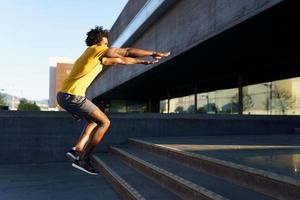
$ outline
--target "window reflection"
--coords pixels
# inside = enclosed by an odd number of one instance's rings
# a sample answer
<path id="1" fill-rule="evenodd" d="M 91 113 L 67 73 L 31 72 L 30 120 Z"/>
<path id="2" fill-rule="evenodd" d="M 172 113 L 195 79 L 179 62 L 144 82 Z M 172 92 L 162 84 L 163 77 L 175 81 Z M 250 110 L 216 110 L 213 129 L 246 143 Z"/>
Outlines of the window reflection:
<path id="1" fill-rule="evenodd" d="M 250 85 L 243 87 L 243 114 L 268 115 L 300 115 L 300 77 L 297 78 L 294 78 L 261 83 L 253 85 Z M 220 90 L 197 94 L 197 103 L 195 104 L 195 95 L 192 95 L 170 99 L 169 104 L 169 113 L 191 113 L 214 114 L 238 114 L 239 103 L 238 96 L 238 88 L 231 88 L 233 89 Z M 168 100 L 164 100 L 160 102 L 160 113 L 168 113 Z M 198 107 L 195 109 L 195 105 Z"/>

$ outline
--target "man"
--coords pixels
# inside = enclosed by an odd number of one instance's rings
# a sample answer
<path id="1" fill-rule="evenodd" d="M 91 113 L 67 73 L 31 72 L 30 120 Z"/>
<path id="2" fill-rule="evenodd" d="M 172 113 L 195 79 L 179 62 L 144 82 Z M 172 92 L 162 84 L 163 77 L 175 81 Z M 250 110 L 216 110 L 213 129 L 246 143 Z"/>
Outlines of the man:
<path id="1" fill-rule="evenodd" d="M 115 64 L 121 64 L 125 65 L 134 64 L 142 64 L 147 65 L 156 63 L 161 58 L 169 56 L 171 52 L 158 52 L 132 48 L 108 48 L 108 31 L 100 27 L 96 26 L 95 29 L 91 29 L 87 34 L 86 43 L 88 47 L 76 61 L 69 76 L 64 80 L 63 85 L 59 92 L 57 94 L 57 101 L 59 105 L 75 117 L 87 120 L 86 124 L 78 141 L 71 150 L 67 153 L 67 157 L 73 162 L 72 166 L 85 172 L 96 176 L 99 172 L 93 167 L 90 161 L 89 156 L 96 145 L 100 142 L 110 125 L 110 122 L 106 115 L 95 105 L 85 97 L 86 90 L 91 83 L 102 70 L 102 65 L 111 66 Z M 149 56 L 154 59 L 150 61 L 137 58 L 139 57 L 146 57 Z"/>

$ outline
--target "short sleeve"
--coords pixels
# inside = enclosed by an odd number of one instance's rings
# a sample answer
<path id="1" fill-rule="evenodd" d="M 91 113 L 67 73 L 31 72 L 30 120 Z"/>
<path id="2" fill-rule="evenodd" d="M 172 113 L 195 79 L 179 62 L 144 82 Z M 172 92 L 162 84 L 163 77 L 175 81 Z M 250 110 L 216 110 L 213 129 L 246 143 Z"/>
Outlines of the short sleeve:
<path id="1" fill-rule="evenodd" d="M 109 48 L 107 47 L 109 46 L 103 45 L 99 45 L 101 46 L 97 46 L 96 49 L 96 53 L 95 57 L 100 60 L 101 60 L 101 59 L 105 54 Z"/>

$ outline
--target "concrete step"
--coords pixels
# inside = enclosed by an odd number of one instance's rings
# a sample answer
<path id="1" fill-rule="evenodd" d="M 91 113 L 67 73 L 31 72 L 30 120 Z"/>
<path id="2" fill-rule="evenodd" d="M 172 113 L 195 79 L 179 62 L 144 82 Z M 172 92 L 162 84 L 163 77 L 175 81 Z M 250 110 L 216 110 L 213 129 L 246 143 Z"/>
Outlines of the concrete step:
<path id="1" fill-rule="evenodd" d="M 179 198 L 175 195 L 137 171 L 128 166 L 123 162 L 117 156 L 107 153 L 98 153 L 97 155 L 93 155 L 92 158 L 98 168 L 103 176 L 110 182 L 115 189 L 125 200 L 129 199 L 144 200 L 146 199 L 157 200 L 161 199 L 166 200 L 178 200 Z"/>
<path id="2" fill-rule="evenodd" d="M 170 174 L 176 175 L 179 179 L 184 180 L 190 185 L 194 185 L 197 187 L 201 187 L 212 192 L 212 193 L 217 194 L 227 199 L 238 200 L 242 199 L 245 200 L 261 199 L 268 200 L 275 199 L 268 196 L 260 193 L 241 186 L 237 184 L 227 181 L 226 180 L 210 174 L 196 170 L 190 167 L 186 166 L 181 163 L 167 157 L 144 151 L 138 148 L 132 146 L 126 145 L 122 145 L 117 148 L 113 148 L 114 151 L 117 151 L 122 154 L 126 153 L 136 158 L 139 163 L 138 158 L 144 162 L 149 164 L 149 166 L 155 166 L 166 172 Z M 138 168 L 142 171 L 144 169 Z M 127 159 L 127 163 L 129 158 L 124 158 Z M 150 174 L 146 172 L 149 176 Z M 170 184 L 175 184 L 171 182 Z"/>
<path id="3" fill-rule="evenodd" d="M 121 158 L 128 165 L 132 167 L 138 171 L 144 174 L 161 185 L 167 188 L 172 192 L 182 199 L 195 200 L 203 199 L 208 200 L 223 200 L 228 199 L 220 195 L 194 183 L 166 170 L 159 167 L 151 163 L 144 161 L 145 157 L 142 159 L 131 154 L 117 147 L 110 147 L 110 151 Z"/>
<path id="4" fill-rule="evenodd" d="M 300 195 L 300 185 L 299 181 L 292 178 L 273 173 L 234 163 L 193 153 L 180 150 L 162 145 L 156 144 L 138 139 L 131 138 L 129 140 L 129 144 L 144 150 L 168 157 L 178 161 L 185 165 L 189 166 L 200 171 L 203 171 L 216 176 L 221 177 L 229 181 L 233 182 L 275 198 L 284 199 L 299 199 Z"/>

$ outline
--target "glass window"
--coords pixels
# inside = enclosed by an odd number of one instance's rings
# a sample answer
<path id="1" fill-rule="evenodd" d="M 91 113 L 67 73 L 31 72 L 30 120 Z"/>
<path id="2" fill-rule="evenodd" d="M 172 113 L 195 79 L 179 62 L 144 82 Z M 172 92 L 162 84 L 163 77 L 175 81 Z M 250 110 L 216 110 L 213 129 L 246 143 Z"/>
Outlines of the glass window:
<path id="1" fill-rule="evenodd" d="M 203 113 L 214 114 L 221 113 L 234 114 L 238 113 L 238 89 L 234 89 L 218 90 L 213 92 L 203 93 L 199 93 L 197 97 L 197 112 L 199 113 Z"/>
<path id="2" fill-rule="evenodd" d="M 218 90 L 215 93 L 215 105 L 217 113 L 228 114 L 238 114 L 238 89 L 236 88 L 232 88 L 234 89 Z"/>
<path id="3" fill-rule="evenodd" d="M 244 87 L 244 105 L 246 97 L 249 106 L 248 109 L 244 110 L 244 114 L 258 114 L 281 115 L 287 115 L 300 114 L 300 93 L 299 95 L 300 87 L 300 78 L 291 78 L 293 79 L 278 80 L 278 81 L 262 83 Z"/>
<path id="4" fill-rule="evenodd" d="M 201 93 L 197 94 L 197 113 L 203 113 L 201 114 L 212 113 L 217 113 L 217 111 L 215 101 L 215 92 L 209 92 L 207 93 Z"/>
<path id="5" fill-rule="evenodd" d="M 194 95 L 190 95 L 188 96 L 182 97 L 170 99 L 170 113 L 194 113 L 194 107 L 195 109 L 194 100 L 195 102 L 194 97 L 195 99 Z"/>
<path id="6" fill-rule="evenodd" d="M 110 112 L 126 112 L 126 101 L 124 100 L 112 100 L 110 106 Z"/>
<path id="7" fill-rule="evenodd" d="M 244 103 L 243 114 L 271 114 L 272 112 L 272 105 L 271 107 L 272 102 L 272 98 L 269 97 L 272 96 L 272 88 L 273 86 L 271 82 L 265 82 L 267 83 L 262 83 L 243 87 L 243 97 Z"/>
<path id="8" fill-rule="evenodd" d="M 168 113 L 168 101 L 167 100 L 164 100 L 160 101 L 160 113 Z"/>
<path id="9" fill-rule="evenodd" d="M 270 115 L 300 115 L 300 77 L 256 84 L 243 87 L 243 114 Z M 234 88 L 230 89 L 220 90 L 197 94 L 197 113 L 212 114 L 218 113 L 223 114 L 238 114 L 239 101 L 238 98 L 238 88 Z M 170 100 L 170 113 L 194 113 L 194 95 L 190 95 L 184 97 L 174 98 Z M 160 102 L 160 113 L 168 113 L 168 100 L 164 100 Z"/>
<path id="10" fill-rule="evenodd" d="M 273 100 L 272 104 L 273 114 L 285 115 L 289 115 L 300 114 L 300 106 L 299 108 L 300 98 L 299 92 L 300 90 L 300 78 L 290 78 L 292 79 L 279 80 L 274 82 L 273 86 L 273 90 L 272 92 L 273 96 L 272 100 Z"/>
<path id="11" fill-rule="evenodd" d="M 143 101 L 128 100 L 127 103 L 126 108 L 126 112 L 147 112 L 147 104 Z"/>

